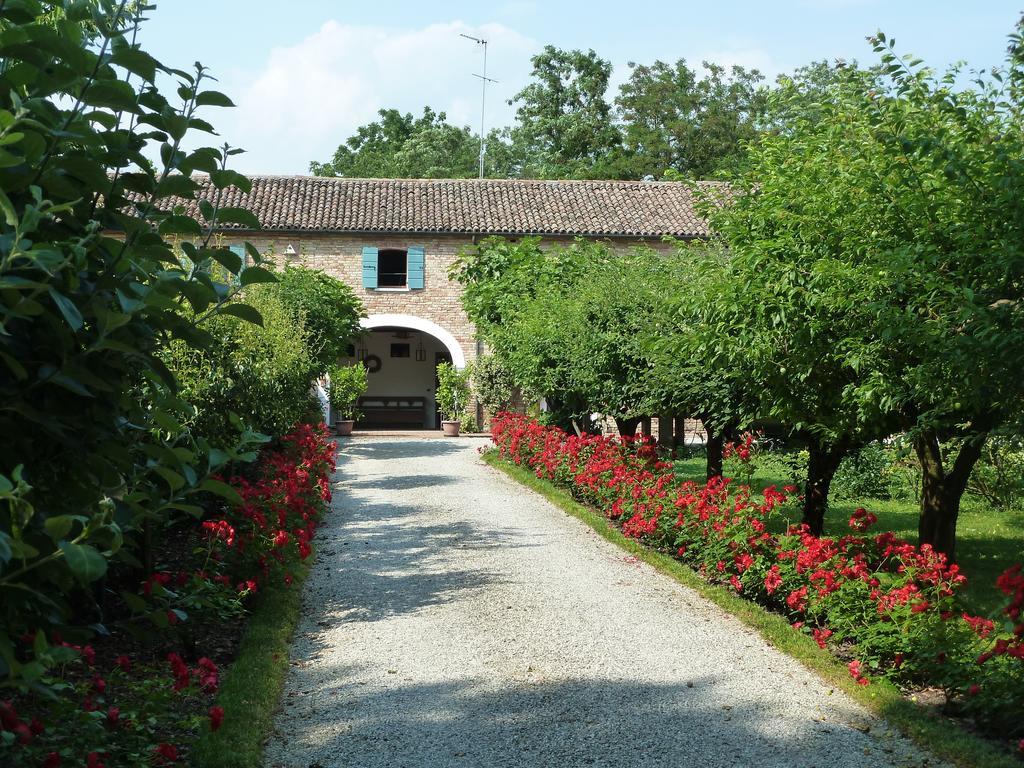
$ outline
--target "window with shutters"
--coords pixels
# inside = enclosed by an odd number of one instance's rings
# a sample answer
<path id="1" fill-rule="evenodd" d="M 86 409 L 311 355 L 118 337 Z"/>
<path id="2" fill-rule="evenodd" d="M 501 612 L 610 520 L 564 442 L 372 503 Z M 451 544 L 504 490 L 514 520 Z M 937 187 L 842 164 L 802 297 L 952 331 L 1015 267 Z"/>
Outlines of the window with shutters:
<path id="1" fill-rule="evenodd" d="M 425 250 L 424 246 L 410 246 L 406 249 L 382 248 L 371 246 L 364 246 L 362 250 L 362 267 L 363 287 L 372 290 L 418 290 L 424 288 Z"/>
<path id="2" fill-rule="evenodd" d="M 407 287 L 408 277 L 408 255 L 406 250 L 396 249 L 378 249 L 378 287 L 382 288 L 395 287 Z"/>

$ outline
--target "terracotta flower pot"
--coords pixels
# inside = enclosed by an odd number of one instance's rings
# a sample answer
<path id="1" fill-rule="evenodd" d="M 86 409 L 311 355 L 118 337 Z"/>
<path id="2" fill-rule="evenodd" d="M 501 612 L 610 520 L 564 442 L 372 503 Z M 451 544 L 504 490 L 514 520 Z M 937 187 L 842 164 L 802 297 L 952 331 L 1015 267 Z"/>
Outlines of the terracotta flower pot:
<path id="1" fill-rule="evenodd" d="M 355 422 L 352 420 L 339 420 L 335 422 L 337 436 L 349 436 L 352 434 Z"/>
<path id="2" fill-rule="evenodd" d="M 460 433 L 460 423 L 457 421 L 442 421 L 442 427 L 443 435 L 447 437 L 458 437 Z"/>

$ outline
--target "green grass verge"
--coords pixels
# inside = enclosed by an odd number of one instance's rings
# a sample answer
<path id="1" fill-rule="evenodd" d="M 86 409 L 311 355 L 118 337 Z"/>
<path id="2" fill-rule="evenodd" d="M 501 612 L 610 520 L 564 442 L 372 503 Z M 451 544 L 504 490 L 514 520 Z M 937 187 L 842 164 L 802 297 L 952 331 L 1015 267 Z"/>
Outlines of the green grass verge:
<path id="1" fill-rule="evenodd" d="M 216 732 L 206 730 L 193 748 L 192 763 L 205 768 L 263 768 L 263 745 L 270 731 L 289 665 L 289 645 L 299 617 L 301 592 L 311 564 L 311 558 L 293 573 L 294 580 L 291 588 L 282 584 L 265 587 L 250 615 L 236 658 L 227 671 L 216 699 L 216 704 L 223 707 L 225 714 L 222 727 Z"/>
<path id="2" fill-rule="evenodd" d="M 964 768 L 1021 768 L 1020 762 L 990 742 L 967 731 L 954 721 L 931 712 L 904 697 L 896 686 L 886 681 L 874 681 L 866 687 L 856 685 L 845 665 L 804 634 L 794 631 L 786 619 L 738 596 L 726 588 L 708 583 L 690 568 L 668 555 L 651 549 L 623 535 L 618 528 L 598 512 L 578 502 L 566 491 L 536 476 L 529 470 L 500 458 L 494 450 L 481 455 L 484 461 L 545 498 L 567 513 L 581 520 L 605 539 L 698 593 L 759 632 L 767 642 L 800 662 L 834 687 L 885 719 L 907 736 L 939 757 Z"/>
<path id="3" fill-rule="evenodd" d="M 961 594 L 969 610 L 976 614 L 993 615 L 1005 604 L 1005 596 L 995 586 L 996 579 L 1007 567 L 1020 560 L 1024 547 L 1024 509 L 998 510 L 980 499 L 966 495 L 963 501 L 957 527 L 957 560 L 968 581 Z M 847 522 L 855 509 L 862 505 L 878 516 L 877 531 L 890 531 L 912 543 L 917 543 L 919 511 L 917 502 L 912 499 L 879 499 L 866 498 L 859 500 L 832 499 L 826 522 L 826 533 L 840 534 L 847 532 Z M 782 462 L 770 455 L 760 456 L 751 480 L 756 491 L 773 483 L 781 487 L 791 481 Z M 705 475 L 705 459 L 695 456 L 674 461 L 674 471 L 679 478 L 703 483 Z"/>

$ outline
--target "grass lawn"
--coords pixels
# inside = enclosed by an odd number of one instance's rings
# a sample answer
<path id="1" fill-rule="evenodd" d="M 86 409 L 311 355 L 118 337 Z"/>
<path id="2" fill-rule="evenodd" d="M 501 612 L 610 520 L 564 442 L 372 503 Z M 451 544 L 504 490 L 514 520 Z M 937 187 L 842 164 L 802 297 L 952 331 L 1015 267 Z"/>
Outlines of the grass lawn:
<path id="1" fill-rule="evenodd" d="M 958 561 L 969 582 L 962 593 L 972 612 L 983 614 L 993 613 L 1001 607 L 1005 598 L 995 587 L 995 579 L 1008 566 L 1024 559 L 1024 510 L 999 511 L 975 497 L 965 496 L 959 517 L 957 551 Z M 889 530 L 911 542 L 917 543 L 918 506 L 914 500 L 896 500 L 864 498 L 859 500 L 836 499 L 832 501 L 826 520 L 826 533 L 839 535 L 848 531 L 847 522 L 856 507 L 864 507 L 879 517 L 875 530 L 882 531 Z M 791 481 L 781 462 L 769 460 L 761 462 L 751 479 L 757 491 L 771 484 L 782 486 Z M 680 478 L 703 482 L 705 474 L 705 458 L 699 456 L 676 460 L 675 471 Z"/>

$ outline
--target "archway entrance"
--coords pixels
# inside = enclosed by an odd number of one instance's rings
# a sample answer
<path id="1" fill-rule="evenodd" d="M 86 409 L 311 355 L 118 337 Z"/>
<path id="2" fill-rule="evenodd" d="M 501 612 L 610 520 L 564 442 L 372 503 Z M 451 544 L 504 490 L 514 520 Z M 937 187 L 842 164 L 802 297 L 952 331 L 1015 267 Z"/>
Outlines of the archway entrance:
<path id="1" fill-rule="evenodd" d="M 364 417 L 356 423 L 359 429 L 440 429 L 440 421 L 435 398 L 437 384 L 436 365 L 446 360 L 460 368 L 465 366 L 465 355 L 452 335 L 436 324 L 413 316 L 397 315 L 375 315 L 365 319 L 362 324 L 368 331 L 357 347 L 357 357 L 362 356 L 368 371 L 368 389 L 358 405 Z"/>

